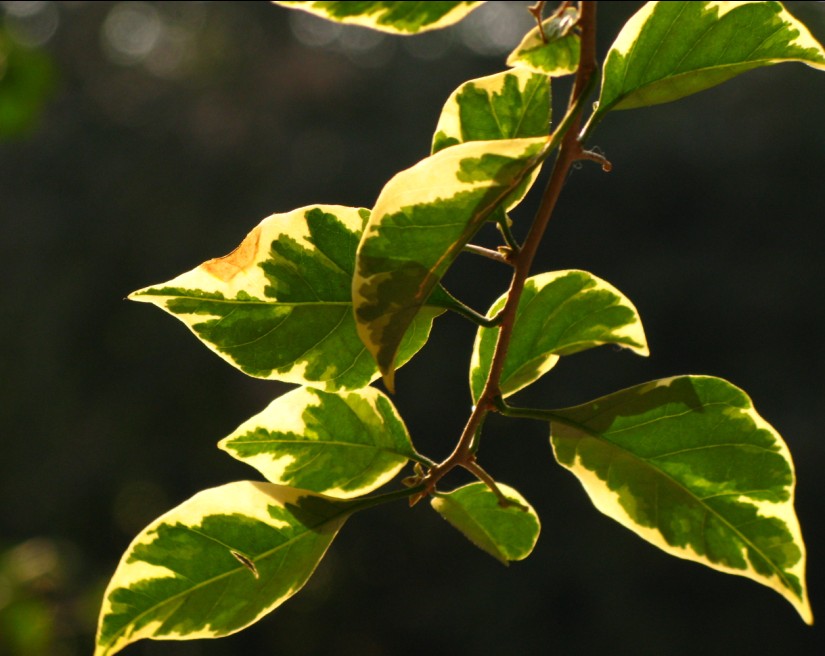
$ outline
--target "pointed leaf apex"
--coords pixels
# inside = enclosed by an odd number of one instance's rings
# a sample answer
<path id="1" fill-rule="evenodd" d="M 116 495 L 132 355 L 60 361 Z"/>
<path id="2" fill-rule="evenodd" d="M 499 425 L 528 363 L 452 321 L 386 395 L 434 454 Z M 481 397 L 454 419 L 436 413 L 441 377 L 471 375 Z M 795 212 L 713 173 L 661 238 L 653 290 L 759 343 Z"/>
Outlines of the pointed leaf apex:
<path id="1" fill-rule="evenodd" d="M 395 371 L 394 367 L 387 370 L 382 370 L 382 379 L 385 386 L 390 394 L 395 394 L 395 383 L 394 379 Z"/>

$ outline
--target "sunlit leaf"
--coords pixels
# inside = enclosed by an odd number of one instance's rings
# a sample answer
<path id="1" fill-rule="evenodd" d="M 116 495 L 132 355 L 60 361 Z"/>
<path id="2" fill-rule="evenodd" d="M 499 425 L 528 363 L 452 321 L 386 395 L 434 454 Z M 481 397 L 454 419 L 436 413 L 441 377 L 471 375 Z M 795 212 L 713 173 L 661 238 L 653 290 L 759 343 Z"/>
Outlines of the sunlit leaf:
<path id="1" fill-rule="evenodd" d="M 277 398 L 266 409 L 243 424 L 231 435 L 220 442 L 219 446 L 235 457 L 259 470 L 270 482 L 289 485 L 340 498 L 349 498 L 365 494 L 389 481 L 409 460 L 417 458 L 405 426 L 389 399 L 376 389 L 369 387 L 352 392 L 330 393 L 308 388 L 299 388 Z"/>
<path id="2" fill-rule="evenodd" d="M 274 3 L 285 7 L 302 10 L 332 21 L 361 26 L 395 34 L 408 35 L 449 26 L 457 22 L 483 3 L 479 2 L 451 2 L 439 1 L 417 2 L 401 2 L 391 1 L 375 2 L 325 1 L 303 2 L 280 1 Z"/>
<path id="3" fill-rule="evenodd" d="M 535 178 L 539 165 L 547 154 L 545 138 L 469 142 L 445 149 L 393 177 L 382 190 L 358 247 L 356 270 L 352 289 L 359 335 L 376 360 L 387 385 L 391 390 L 400 345 L 431 293 L 461 250 L 494 212 L 510 208 L 520 201 Z"/>
<path id="4" fill-rule="evenodd" d="M 264 483 L 236 482 L 201 492 L 147 526 L 128 547 L 105 593 L 97 635 L 95 656 L 108 656 L 143 638 L 183 640 L 225 636 L 252 624 L 300 590 L 314 570 L 351 510 L 346 502 L 332 500 L 295 489 Z"/>
<path id="5" fill-rule="evenodd" d="M 550 82 L 547 76 L 532 73 L 522 68 L 467 81 L 453 92 L 446 102 L 437 125 L 432 147 L 433 154 L 449 146 L 472 141 L 536 137 L 549 134 L 551 114 Z"/>
<path id="6" fill-rule="evenodd" d="M 573 29 L 577 18 L 577 10 L 569 9 L 557 17 L 543 20 L 541 31 L 538 26 L 525 35 L 518 47 L 507 58 L 507 65 L 521 67 L 542 74 L 555 77 L 575 73 L 578 67 L 580 52 L 580 39 Z"/>
<path id="7" fill-rule="evenodd" d="M 825 51 L 805 27 L 777 2 L 648 2 L 626 23 L 609 51 L 604 68 L 599 104 L 593 121 L 612 109 L 627 109 L 672 101 L 719 84 L 743 72 L 760 67 L 788 61 L 797 61 L 825 70 Z"/>
<path id="8" fill-rule="evenodd" d="M 509 486 L 498 484 L 499 489 L 512 504 L 505 506 L 501 505 L 497 496 L 483 483 L 476 482 L 446 493 L 440 493 L 431 500 L 433 508 L 477 546 L 505 564 L 526 558 L 533 550 L 540 531 L 539 518 L 533 509 L 519 493 Z"/>
<path id="9" fill-rule="evenodd" d="M 313 206 L 267 217 L 230 255 L 210 260 L 172 280 L 134 292 L 130 299 L 153 303 L 179 318 L 215 353 L 251 376 L 316 386 L 331 390 L 362 388 L 377 377 L 375 362 L 358 337 L 353 316 L 351 289 L 356 247 L 369 214 L 367 210 L 336 206 Z M 426 342 L 433 317 L 444 310 L 424 304 L 399 345 L 398 364 L 407 361 Z"/>
<path id="10" fill-rule="evenodd" d="M 553 412 L 558 418 L 551 421 L 551 440 L 557 460 L 578 477 L 597 508 L 656 546 L 673 555 L 701 563 L 721 571 L 748 577 L 779 592 L 793 605 L 807 623 L 813 622 L 805 586 L 805 549 L 793 505 L 795 478 L 789 451 L 779 434 L 756 413 L 746 393 L 719 378 L 687 376 L 651 382 L 575 407 Z"/>
<path id="11" fill-rule="evenodd" d="M 541 274 L 527 279 L 518 307 L 512 335 L 500 381 L 501 392 L 505 397 L 529 385 L 553 367 L 561 355 L 567 355 L 605 344 L 614 344 L 625 347 L 643 356 L 648 355 L 648 348 L 640 319 L 634 305 L 612 285 L 584 271 L 569 270 Z M 479 328 L 474 346 L 470 374 L 470 382 L 473 399 L 478 401 L 488 376 L 499 332 L 497 328 Z M 495 315 L 504 307 L 508 295 L 503 295 L 493 305 L 488 313 L 489 318 Z"/>

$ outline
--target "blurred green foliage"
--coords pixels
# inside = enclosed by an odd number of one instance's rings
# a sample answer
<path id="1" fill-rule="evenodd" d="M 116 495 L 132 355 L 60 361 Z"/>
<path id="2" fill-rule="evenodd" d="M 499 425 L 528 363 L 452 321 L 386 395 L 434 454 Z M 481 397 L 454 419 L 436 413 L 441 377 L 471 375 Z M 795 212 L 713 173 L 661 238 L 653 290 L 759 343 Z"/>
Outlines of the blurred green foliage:
<path id="1" fill-rule="evenodd" d="M 83 651 L 77 649 L 86 639 L 95 622 L 95 611 L 99 590 L 87 581 L 80 583 L 79 552 L 71 543 L 47 538 L 34 538 L 0 550 L 0 654 L 11 656 L 69 656 Z"/>
<path id="2" fill-rule="evenodd" d="M 55 90 L 55 68 L 50 56 L 44 50 L 26 47 L 16 42 L 8 33 L 4 27 L 0 25 L 0 141 L 28 134 L 35 128 L 47 102 Z"/>

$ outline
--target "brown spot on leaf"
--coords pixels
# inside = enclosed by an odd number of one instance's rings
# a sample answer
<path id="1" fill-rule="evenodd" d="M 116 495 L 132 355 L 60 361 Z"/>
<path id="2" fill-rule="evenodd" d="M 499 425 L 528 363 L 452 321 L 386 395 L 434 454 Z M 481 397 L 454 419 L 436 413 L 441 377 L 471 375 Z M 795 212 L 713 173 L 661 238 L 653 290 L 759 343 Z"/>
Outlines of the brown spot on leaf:
<path id="1" fill-rule="evenodd" d="M 261 229 L 259 225 L 249 233 L 238 247 L 230 253 L 222 257 L 210 259 L 201 265 L 206 271 L 223 282 L 227 282 L 248 268 L 255 262 L 260 238 Z"/>
<path id="2" fill-rule="evenodd" d="M 259 579 L 259 574 L 256 567 L 254 563 L 251 559 L 244 555 L 234 550 L 230 550 L 231 555 L 237 559 L 241 564 L 251 572 L 255 579 Z"/>

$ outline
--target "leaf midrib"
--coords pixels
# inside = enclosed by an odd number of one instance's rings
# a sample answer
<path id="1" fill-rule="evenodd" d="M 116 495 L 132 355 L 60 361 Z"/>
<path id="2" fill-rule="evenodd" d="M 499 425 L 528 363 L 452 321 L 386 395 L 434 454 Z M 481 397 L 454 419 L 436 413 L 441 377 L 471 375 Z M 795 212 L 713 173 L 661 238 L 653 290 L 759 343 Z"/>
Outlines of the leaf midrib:
<path id="1" fill-rule="evenodd" d="M 330 447 L 359 448 L 371 449 L 396 455 L 406 458 L 411 458 L 415 455 L 408 453 L 404 453 L 394 448 L 387 448 L 371 444 L 363 443 L 338 442 L 327 440 L 297 440 L 279 439 L 249 440 L 240 439 L 227 442 L 227 446 L 244 445 L 255 445 L 284 444 L 296 446 L 313 446 L 317 445 Z"/>
<path id="2" fill-rule="evenodd" d="M 288 307 L 319 306 L 353 306 L 353 300 L 341 301 L 315 300 L 309 301 L 281 301 L 276 299 L 264 301 L 260 300 L 228 299 L 207 298 L 195 295 L 171 295 L 149 294 L 144 293 L 137 295 L 153 302 L 155 298 L 162 301 L 177 300 L 190 300 L 201 301 L 205 303 L 215 303 L 246 306 L 279 307 L 284 306 Z M 447 308 L 446 305 L 425 303 L 419 303 L 420 307 Z M 198 314 L 195 312 L 183 312 L 180 314 Z"/>
<path id="3" fill-rule="evenodd" d="M 795 62 L 806 63 L 808 60 L 797 58 L 778 58 L 774 57 L 749 60 L 729 64 L 717 65 L 694 69 L 673 75 L 666 76 L 627 90 L 620 95 L 612 102 L 603 108 L 599 106 L 599 113 L 604 114 L 630 96 L 660 84 L 680 78 L 703 73 L 707 71 L 745 66 L 752 68 L 786 62 Z M 705 87 L 696 92 L 703 91 L 711 87 Z"/>

